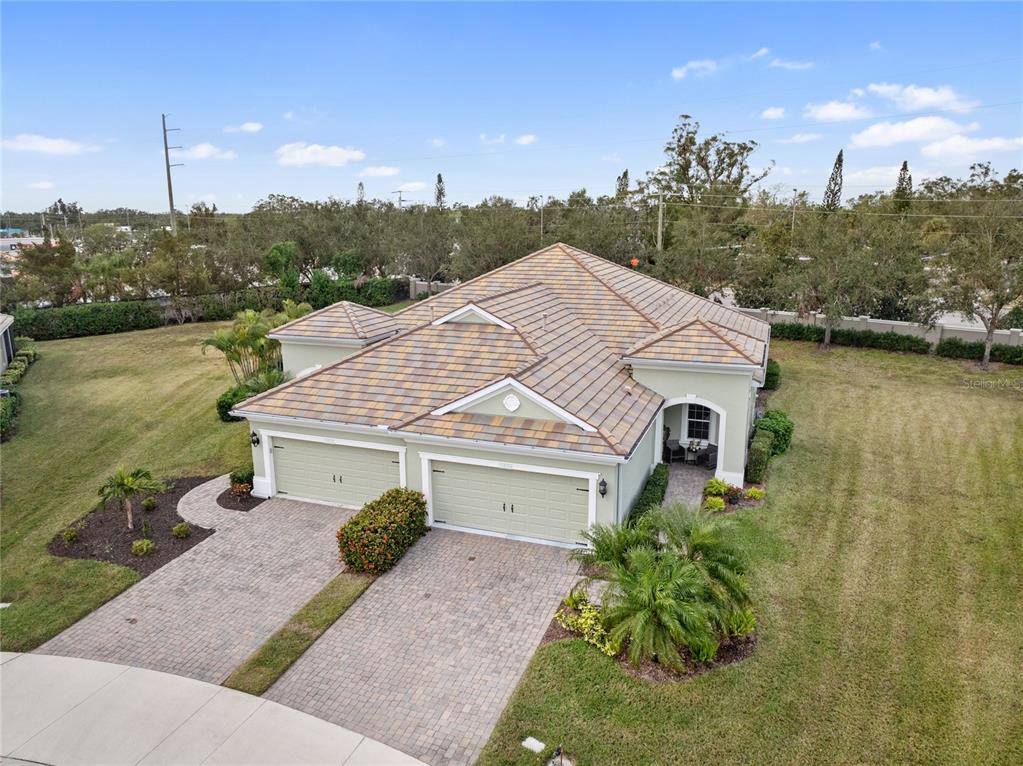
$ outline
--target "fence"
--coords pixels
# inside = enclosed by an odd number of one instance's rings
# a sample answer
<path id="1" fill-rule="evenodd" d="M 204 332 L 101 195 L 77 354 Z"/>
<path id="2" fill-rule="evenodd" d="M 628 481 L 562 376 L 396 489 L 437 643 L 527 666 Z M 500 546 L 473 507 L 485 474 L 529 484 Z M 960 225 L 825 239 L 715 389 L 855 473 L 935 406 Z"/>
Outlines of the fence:
<path id="1" fill-rule="evenodd" d="M 441 282 L 435 281 L 431 283 L 414 277 L 409 277 L 409 296 L 412 300 L 416 300 L 420 294 L 424 294 L 432 292 L 434 294 L 453 287 L 459 283 L 455 282 Z"/>
<path id="2" fill-rule="evenodd" d="M 843 317 L 835 327 L 839 329 L 858 330 L 868 330 L 879 333 L 890 332 L 911 337 L 921 338 L 927 341 L 934 351 L 942 340 L 955 339 L 970 343 L 986 341 L 986 334 L 984 330 L 961 327 L 937 323 L 932 326 L 916 323 L 877 319 L 866 316 Z M 781 323 L 823 326 L 825 315 L 812 312 L 802 318 L 795 312 L 773 310 L 766 308 L 754 309 L 738 307 L 739 311 L 772 324 Z M 996 330 L 994 334 L 994 343 L 1014 347 L 1023 347 L 1023 330 L 1015 328 L 1006 330 Z"/>

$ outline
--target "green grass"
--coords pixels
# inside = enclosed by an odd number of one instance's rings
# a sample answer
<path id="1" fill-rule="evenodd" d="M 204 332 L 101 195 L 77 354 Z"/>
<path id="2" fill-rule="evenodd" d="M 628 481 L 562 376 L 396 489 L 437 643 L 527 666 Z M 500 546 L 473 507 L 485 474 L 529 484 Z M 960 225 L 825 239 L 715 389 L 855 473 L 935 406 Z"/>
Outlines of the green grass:
<path id="1" fill-rule="evenodd" d="M 371 577 L 345 572 L 336 577 L 308 602 L 279 630 L 275 633 L 223 682 L 224 686 L 255 695 L 262 695 L 348 608 L 370 584 Z"/>
<path id="2" fill-rule="evenodd" d="M 1004 370 L 981 376 L 960 362 L 886 352 L 836 348 L 824 354 L 805 344 L 777 341 L 771 349 L 783 366 L 783 382 L 770 404 L 790 412 L 797 426 L 791 450 L 771 463 L 766 507 L 740 514 L 740 527 L 755 560 L 754 585 L 758 597 L 759 645 L 750 659 L 677 684 L 651 685 L 624 674 L 616 663 L 580 641 L 552 643 L 538 650 L 489 741 L 480 763 L 538 764 L 541 760 L 518 744 L 529 734 L 590 764 L 760 763 L 1023 763 L 1023 391 L 1023 370 Z"/>
<path id="3" fill-rule="evenodd" d="M 385 306 L 382 307 L 378 310 L 389 313 L 395 313 L 418 302 L 417 301 L 409 299 Z"/>
<path id="4" fill-rule="evenodd" d="M 38 343 L 41 355 L 18 386 L 24 398 L 16 436 L 2 447 L 3 492 L 0 527 L 0 600 L 13 604 L 0 612 L 0 644 L 5 650 L 22 651 L 36 647 L 139 579 L 132 570 L 107 563 L 51 557 L 45 547 L 54 535 L 94 507 L 98 485 L 118 466 L 149 468 L 158 478 L 222 473 L 249 458 L 245 423 L 220 423 L 214 409 L 215 398 L 233 382 L 221 354 L 202 355 L 197 343 L 222 323 L 164 327 L 138 332 Z"/>

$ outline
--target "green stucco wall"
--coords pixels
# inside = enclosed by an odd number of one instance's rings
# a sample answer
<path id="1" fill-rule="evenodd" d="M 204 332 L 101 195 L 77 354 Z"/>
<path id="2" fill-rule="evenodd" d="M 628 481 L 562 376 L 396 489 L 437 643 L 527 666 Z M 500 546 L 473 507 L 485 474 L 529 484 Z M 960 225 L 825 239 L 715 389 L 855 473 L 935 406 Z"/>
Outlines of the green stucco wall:
<path id="1" fill-rule="evenodd" d="M 289 375 L 294 376 L 307 369 L 316 365 L 327 366 L 360 350 L 360 347 L 346 347 L 285 341 L 281 341 L 283 368 Z"/>

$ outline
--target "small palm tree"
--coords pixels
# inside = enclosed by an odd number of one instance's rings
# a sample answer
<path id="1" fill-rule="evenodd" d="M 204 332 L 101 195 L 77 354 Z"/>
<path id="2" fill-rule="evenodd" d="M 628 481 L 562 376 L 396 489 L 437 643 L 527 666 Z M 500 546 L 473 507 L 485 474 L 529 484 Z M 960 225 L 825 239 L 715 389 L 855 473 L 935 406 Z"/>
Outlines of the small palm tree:
<path id="1" fill-rule="evenodd" d="M 586 566 L 597 567 L 608 570 L 617 565 L 624 565 L 629 552 L 637 548 L 657 549 L 657 532 L 647 514 L 633 522 L 623 525 L 609 525 L 597 524 L 583 533 L 584 539 L 589 543 L 589 547 L 574 549 L 570 554 L 571 558 L 580 562 Z"/>
<path id="2" fill-rule="evenodd" d="M 136 469 L 130 472 L 121 467 L 116 470 L 114 474 L 110 475 L 99 489 L 98 494 L 102 502 L 117 501 L 121 503 L 127 515 L 127 526 L 129 530 L 133 530 L 133 500 L 137 495 L 147 493 L 155 493 L 164 491 L 165 485 L 158 481 L 154 480 L 150 472 L 143 469 Z"/>
<path id="3" fill-rule="evenodd" d="M 712 603 L 716 606 L 721 617 L 732 611 L 750 605 L 750 596 L 746 579 L 747 563 L 745 553 L 735 540 L 735 527 L 730 519 L 711 515 L 698 509 L 678 503 L 653 509 L 649 514 L 665 543 L 665 547 L 691 563 L 700 574 Z"/>
<path id="4" fill-rule="evenodd" d="M 716 639 L 712 618 L 713 610 L 705 601 L 705 587 L 702 575 L 690 561 L 669 552 L 659 552 L 646 548 L 636 548 L 628 556 L 627 565 L 616 565 L 613 569 L 610 586 L 604 598 L 605 608 L 604 622 L 611 640 L 621 645 L 627 642 L 627 656 L 634 666 L 648 658 L 673 669 L 682 670 L 684 665 L 678 646 L 714 646 Z"/>
<path id="5" fill-rule="evenodd" d="M 289 376 L 283 370 L 277 369 L 270 369 L 266 370 L 262 370 L 247 381 L 245 385 L 252 394 L 259 394 L 287 382 Z"/>

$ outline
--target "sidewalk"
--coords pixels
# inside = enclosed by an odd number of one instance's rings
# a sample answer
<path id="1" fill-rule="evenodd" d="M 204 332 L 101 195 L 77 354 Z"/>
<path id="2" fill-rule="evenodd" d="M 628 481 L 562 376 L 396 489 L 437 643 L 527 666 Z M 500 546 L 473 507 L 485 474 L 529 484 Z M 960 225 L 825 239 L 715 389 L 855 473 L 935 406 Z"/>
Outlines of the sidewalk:
<path id="1" fill-rule="evenodd" d="M 203 682 L 160 672 L 77 658 L 0 652 L 0 758 L 48 764 L 332 764 L 336 766 L 422 766 L 422 762 L 371 739 L 280 704 Z"/>

